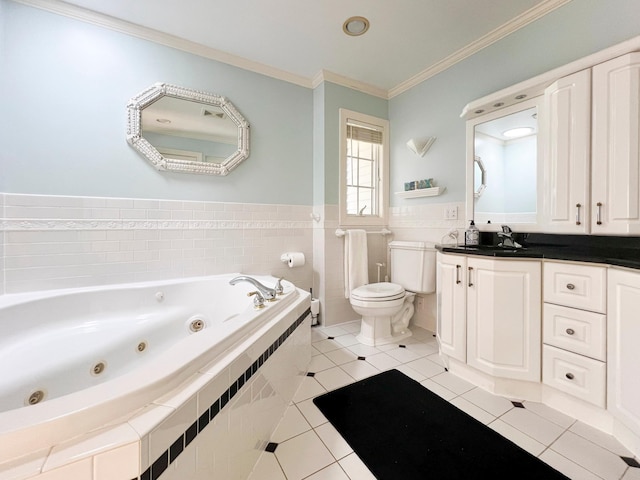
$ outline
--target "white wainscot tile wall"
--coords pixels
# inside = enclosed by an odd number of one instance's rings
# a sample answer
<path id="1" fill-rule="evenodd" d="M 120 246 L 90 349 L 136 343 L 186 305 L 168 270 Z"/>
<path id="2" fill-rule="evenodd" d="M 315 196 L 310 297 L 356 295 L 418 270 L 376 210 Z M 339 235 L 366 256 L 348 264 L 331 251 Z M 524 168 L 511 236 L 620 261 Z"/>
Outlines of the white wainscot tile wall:
<path id="1" fill-rule="evenodd" d="M 76 197 L 9 194 L 0 194 L 1 219 L 0 262 L 0 294 L 6 294 L 30 291 L 121 283 L 237 272 L 249 274 L 267 274 L 283 276 L 305 290 L 312 286 L 313 233 L 310 206 L 132 199 L 128 198 Z M 280 261 L 281 254 L 290 251 L 302 251 L 308 259 L 305 266 L 291 269 Z"/>

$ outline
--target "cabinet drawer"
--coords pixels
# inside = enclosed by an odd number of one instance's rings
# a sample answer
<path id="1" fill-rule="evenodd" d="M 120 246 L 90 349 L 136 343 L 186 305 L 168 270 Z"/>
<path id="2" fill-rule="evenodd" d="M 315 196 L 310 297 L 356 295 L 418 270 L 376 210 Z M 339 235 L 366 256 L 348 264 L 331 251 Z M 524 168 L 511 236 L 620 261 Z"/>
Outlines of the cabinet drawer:
<path id="1" fill-rule="evenodd" d="M 544 267 L 543 289 L 544 301 L 555 304 L 603 313 L 606 311 L 606 268 L 598 266 L 545 262 Z"/>
<path id="2" fill-rule="evenodd" d="M 606 377 L 606 363 L 543 344 L 543 383 L 564 392 L 601 407 L 605 407 Z"/>
<path id="3" fill-rule="evenodd" d="M 606 361 L 606 316 L 602 314 L 545 303 L 543 309 L 543 343 L 548 344 L 602 361 Z"/>

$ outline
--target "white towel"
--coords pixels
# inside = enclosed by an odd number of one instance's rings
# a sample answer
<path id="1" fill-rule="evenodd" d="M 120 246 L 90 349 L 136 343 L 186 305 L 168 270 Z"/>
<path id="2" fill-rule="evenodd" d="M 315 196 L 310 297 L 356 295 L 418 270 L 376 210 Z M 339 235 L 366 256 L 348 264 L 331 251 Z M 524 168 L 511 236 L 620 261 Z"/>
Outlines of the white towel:
<path id="1" fill-rule="evenodd" d="M 347 230 L 345 235 L 344 246 L 344 274 L 345 298 L 349 299 L 351 291 L 356 288 L 363 285 L 368 284 L 368 265 L 367 242 L 367 235 L 365 230 Z"/>

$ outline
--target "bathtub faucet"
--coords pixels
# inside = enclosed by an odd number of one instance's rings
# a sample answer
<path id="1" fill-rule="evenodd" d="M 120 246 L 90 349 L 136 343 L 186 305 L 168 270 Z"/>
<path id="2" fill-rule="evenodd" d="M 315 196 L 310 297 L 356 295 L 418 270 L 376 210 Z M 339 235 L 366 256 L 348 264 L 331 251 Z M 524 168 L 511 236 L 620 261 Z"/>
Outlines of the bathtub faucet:
<path id="1" fill-rule="evenodd" d="M 252 284 L 262 295 L 267 301 L 276 301 L 276 290 L 272 288 L 267 287 L 258 281 L 251 277 L 242 275 L 234 278 L 228 284 L 235 285 L 240 282 L 247 282 Z"/>

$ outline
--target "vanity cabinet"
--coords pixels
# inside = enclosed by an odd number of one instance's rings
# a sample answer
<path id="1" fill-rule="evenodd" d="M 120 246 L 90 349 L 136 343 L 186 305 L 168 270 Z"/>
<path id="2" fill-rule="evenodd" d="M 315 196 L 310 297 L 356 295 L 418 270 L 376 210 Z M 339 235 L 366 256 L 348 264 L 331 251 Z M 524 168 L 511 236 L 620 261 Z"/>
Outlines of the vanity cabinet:
<path id="1" fill-rule="evenodd" d="M 606 234 L 640 234 L 640 150 L 637 145 L 640 128 L 640 52 L 625 55 L 594 66 L 590 69 L 578 72 L 556 81 L 545 90 L 541 121 L 544 188 L 543 193 L 543 216 L 546 230 L 550 232 Z"/>
<path id="2" fill-rule="evenodd" d="M 543 312 L 543 366 L 542 371 L 543 383 L 554 388 L 601 407 L 606 406 L 606 298 L 607 270 L 604 266 L 554 262 L 544 262 L 543 292 L 544 299 Z"/>
<path id="3" fill-rule="evenodd" d="M 608 403 L 607 408 L 622 425 L 640 438 L 640 363 L 639 359 L 640 341 L 640 322 L 638 318 L 638 312 L 640 304 L 640 271 L 612 268 L 608 271 L 608 338 L 607 342 L 608 352 Z"/>
<path id="4" fill-rule="evenodd" d="M 541 270 L 540 261 L 485 258 L 473 256 L 451 255 L 438 253 L 438 337 L 442 353 L 495 377 L 540 382 L 541 304 Z"/>

